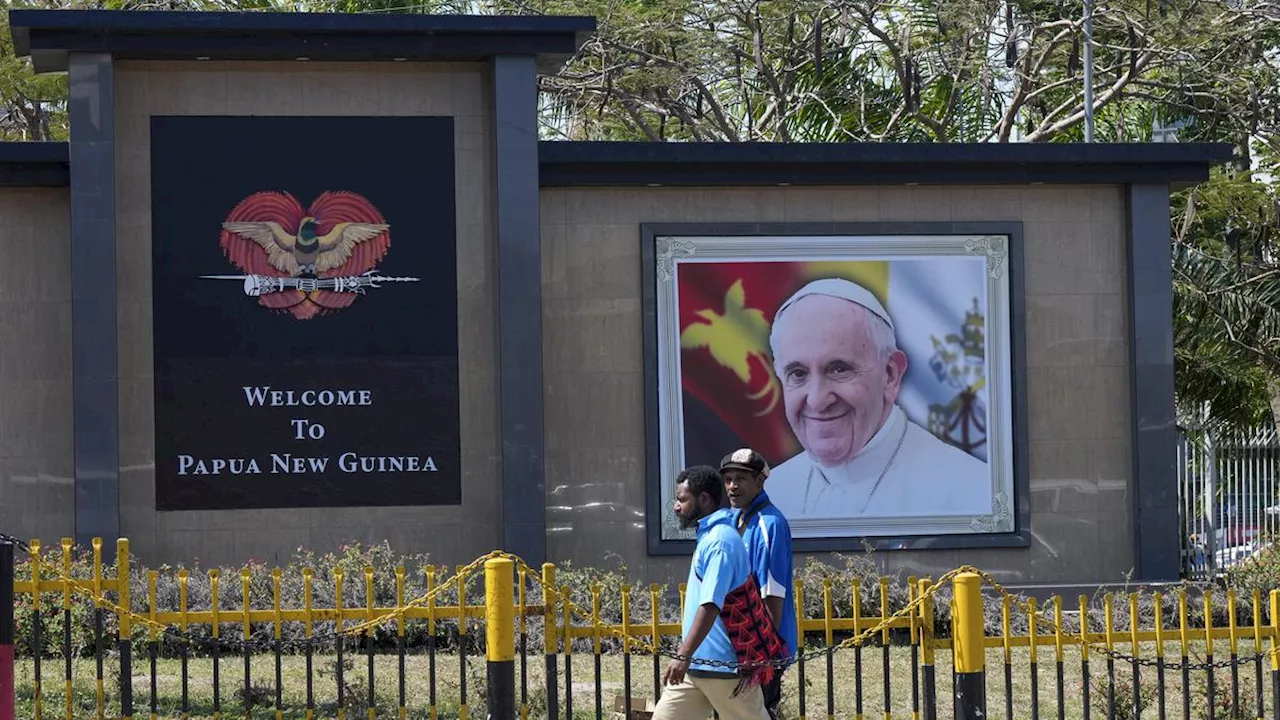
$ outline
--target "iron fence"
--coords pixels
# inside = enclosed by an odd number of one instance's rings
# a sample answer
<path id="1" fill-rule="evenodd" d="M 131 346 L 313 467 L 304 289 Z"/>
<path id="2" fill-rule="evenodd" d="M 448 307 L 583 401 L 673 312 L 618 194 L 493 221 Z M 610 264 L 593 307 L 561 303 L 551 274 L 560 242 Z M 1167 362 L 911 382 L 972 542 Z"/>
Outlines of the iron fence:
<path id="1" fill-rule="evenodd" d="M 1178 448 L 1178 490 L 1184 577 L 1206 580 L 1218 576 L 1255 556 L 1269 544 L 1280 530 L 1280 439 L 1273 428 L 1234 430 L 1208 427 L 1181 429 Z"/>
<path id="2" fill-rule="evenodd" d="M 531 568 L 514 556 L 496 551 L 443 575 L 429 568 L 417 583 L 403 567 L 383 579 L 370 567 L 353 579 L 338 570 L 322 584 L 316 574 L 303 572 L 301 603 L 285 603 L 283 571 L 210 574 L 208 606 L 189 606 L 190 575 L 180 570 L 168 585 L 160 571 L 131 569 L 127 540 L 119 540 L 114 565 L 101 563 L 101 541 L 93 541 L 91 570 L 79 576 L 73 571 L 73 544 L 67 539 L 52 561 L 37 543 L 22 545 L 10 575 L 17 621 L 8 640 L 22 645 L 9 672 L 16 672 L 17 711 L 23 718 L 104 717 L 447 718 L 468 719 L 479 704 L 491 719 L 645 717 L 662 694 L 662 665 L 675 658 L 683 591 L 669 603 L 658 585 L 622 586 L 616 613 L 599 584 L 575 591 L 558 583 L 555 565 Z M 810 603 L 797 583 L 800 652 L 784 663 L 784 717 L 924 717 L 1085 718 L 1280 718 L 1280 590 L 1246 595 L 1214 590 L 1052 598 L 1044 604 L 1009 593 L 988 575 L 967 565 L 935 578 L 821 581 L 821 603 Z M 228 604 L 219 586 L 235 583 L 240 602 Z M 0 571 L 14 545 L 0 540 Z M 364 603 L 349 603 L 351 583 L 358 584 Z"/>

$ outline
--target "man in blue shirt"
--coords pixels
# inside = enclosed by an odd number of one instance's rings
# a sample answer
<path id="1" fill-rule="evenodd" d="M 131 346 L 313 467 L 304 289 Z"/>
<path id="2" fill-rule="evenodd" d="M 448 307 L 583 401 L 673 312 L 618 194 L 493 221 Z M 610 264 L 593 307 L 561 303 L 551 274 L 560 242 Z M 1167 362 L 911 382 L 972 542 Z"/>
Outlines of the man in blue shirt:
<path id="1" fill-rule="evenodd" d="M 770 470 L 764 457 L 750 448 L 742 448 L 724 457 L 720 465 L 733 515 L 734 526 L 741 535 L 770 618 L 785 644 L 790 658 L 795 656 L 798 643 L 798 630 L 794 600 L 793 565 L 790 527 L 785 517 L 771 502 L 763 487 Z M 776 717 L 781 697 L 781 668 L 764 689 L 765 703 L 772 717 Z"/>
<path id="2" fill-rule="evenodd" d="M 723 508 L 724 488 L 722 475 L 712 466 L 696 466 L 684 470 L 677 476 L 674 509 L 683 529 L 696 527 L 697 538 L 686 586 L 681 642 L 677 654 L 691 660 L 671 660 L 664 674 L 664 688 L 652 720 L 705 720 L 714 710 L 721 720 L 769 720 L 760 686 L 751 685 L 739 691 L 739 677 L 733 668 L 738 658 L 719 614 L 728 593 L 747 582 L 750 576 L 749 559 L 743 542 L 733 527 L 731 510 Z M 723 661 L 727 666 L 709 665 L 702 660 Z"/>

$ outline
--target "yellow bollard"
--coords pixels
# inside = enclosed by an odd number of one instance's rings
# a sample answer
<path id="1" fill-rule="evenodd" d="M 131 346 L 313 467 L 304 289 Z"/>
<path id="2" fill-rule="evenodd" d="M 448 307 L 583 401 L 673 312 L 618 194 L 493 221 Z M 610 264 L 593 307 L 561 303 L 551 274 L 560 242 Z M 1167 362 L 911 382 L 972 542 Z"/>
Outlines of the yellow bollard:
<path id="1" fill-rule="evenodd" d="M 960 573 L 953 581 L 955 604 L 955 631 L 953 657 L 955 676 L 955 708 L 957 720 L 978 720 L 986 717 L 985 680 L 985 642 L 983 600 L 981 590 L 981 577 L 974 573 Z"/>
<path id="2" fill-rule="evenodd" d="M 514 562 L 507 558 L 493 558 L 485 561 L 485 601 L 488 720 L 514 720 L 516 715 L 515 690 L 514 610 L 513 583 Z"/>

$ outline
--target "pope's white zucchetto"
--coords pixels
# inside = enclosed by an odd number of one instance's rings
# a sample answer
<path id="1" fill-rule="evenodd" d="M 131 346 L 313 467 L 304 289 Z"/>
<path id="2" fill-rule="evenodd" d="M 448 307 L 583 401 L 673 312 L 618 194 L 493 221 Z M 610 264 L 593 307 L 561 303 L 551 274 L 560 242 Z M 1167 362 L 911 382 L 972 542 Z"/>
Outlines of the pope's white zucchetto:
<path id="1" fill-rule="evenodd" d="M 822 295 L 842 299 L 863 307 L 884 321 L 893 330 L 894 325 L 889 315 L 881 303 L 872 293 L 861 286 L 847 280 L 835 278 L 826 278 L 811 282 L 789 297 L 779 308 L 775 315 L 774 321 L 775 325 L 786 310 L 802 298 L 813 295 Z"/>

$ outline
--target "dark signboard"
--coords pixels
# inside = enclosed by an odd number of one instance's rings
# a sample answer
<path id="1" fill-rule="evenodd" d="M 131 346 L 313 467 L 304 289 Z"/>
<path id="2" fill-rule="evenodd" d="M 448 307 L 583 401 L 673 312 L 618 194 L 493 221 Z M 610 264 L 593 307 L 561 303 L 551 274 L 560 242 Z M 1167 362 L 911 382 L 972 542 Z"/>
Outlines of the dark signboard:
<path id="1" fill-rule="evenodd" d="M 153 117 L 151 125 L 154 345 L 157 510 L 459 504 L 460 475 L 453 119 L 433 117 Z"/>

